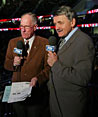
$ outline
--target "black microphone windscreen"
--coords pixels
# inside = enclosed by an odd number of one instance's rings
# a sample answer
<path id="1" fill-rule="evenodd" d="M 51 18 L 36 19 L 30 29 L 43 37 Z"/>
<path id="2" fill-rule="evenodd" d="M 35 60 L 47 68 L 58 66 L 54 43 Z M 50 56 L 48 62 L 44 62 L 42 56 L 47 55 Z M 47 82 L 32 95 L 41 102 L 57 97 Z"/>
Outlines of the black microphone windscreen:
<path id="1" fill-rule="evenodd" d="M 17 48 L 19 49 L 23 49 L 24 48 L 24 44 L 23 41 L 19 40 L 17 43 Z"/>
<path id="2" fill-rule="evenodd" d="M 54 46 L 56 46 L 57 42 L 57 40 L 55 36 L 50 36 L 48 40 L 49 41 L 49 45 Z"/>

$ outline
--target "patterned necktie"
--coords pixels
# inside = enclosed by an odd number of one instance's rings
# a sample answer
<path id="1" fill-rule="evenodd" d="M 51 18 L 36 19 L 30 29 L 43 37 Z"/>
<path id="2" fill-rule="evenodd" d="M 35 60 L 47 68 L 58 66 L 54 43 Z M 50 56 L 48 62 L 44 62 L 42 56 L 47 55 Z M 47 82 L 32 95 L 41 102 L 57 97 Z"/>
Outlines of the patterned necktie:
<path id="1" fill-rule="evenodd" d="M 65 43 L 67 41 L 64 39 L 60 39 L 59 49 L 61 49 Z"/>

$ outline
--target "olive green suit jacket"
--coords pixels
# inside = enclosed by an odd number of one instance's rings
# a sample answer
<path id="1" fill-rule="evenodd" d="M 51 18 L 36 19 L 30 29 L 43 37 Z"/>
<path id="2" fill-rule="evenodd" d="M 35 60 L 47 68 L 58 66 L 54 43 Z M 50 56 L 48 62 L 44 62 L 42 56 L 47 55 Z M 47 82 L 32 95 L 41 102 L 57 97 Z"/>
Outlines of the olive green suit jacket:
<path id="1" fill-rule="evenodd" d="M 50 80 L 48 84 L 50 92 L 50 104 L 51 116 L 54 117 L 62 117 L 61 114 L 62 112 L 63 117 L 85 117 L 86 110 L 87 96 L 87 86 L 92 77 L 93 65 L 94 60 L 95 52 L 94 46 L 91 38 L 87 35 L 78 29 L 70 38 L 65 44 L 58 52 L 57 54 L 58 56 L 58 61 L 55 62 L 51 69 Z"/>

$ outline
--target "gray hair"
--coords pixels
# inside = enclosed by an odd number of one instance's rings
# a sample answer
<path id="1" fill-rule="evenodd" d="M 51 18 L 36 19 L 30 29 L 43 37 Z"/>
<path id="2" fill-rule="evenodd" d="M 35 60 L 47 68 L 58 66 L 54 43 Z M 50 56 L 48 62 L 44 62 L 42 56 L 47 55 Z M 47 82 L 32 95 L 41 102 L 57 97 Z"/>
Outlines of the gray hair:
<path id="1" fill-rule="evenodd" d="M 65 15 L 71 22 L 73 18 L 78 19 L 75 17 L 77 17 L 75 12 L 71 9 L 71 7 L 63 5 L 64 6 L 59 7 L 54 13 L 53 15 L 56 16 L 61 15 Z"/>
<path id="2" fill-rule="evenodd" d="M 33 12 L 29 12 L 24 14 L 20 17 L 22 18 L 23 16 L 28 15 L 32 18 L 32 22 L 35 24 L 37 24 L 38 19 L 36 14 L 31 13 Z"/>

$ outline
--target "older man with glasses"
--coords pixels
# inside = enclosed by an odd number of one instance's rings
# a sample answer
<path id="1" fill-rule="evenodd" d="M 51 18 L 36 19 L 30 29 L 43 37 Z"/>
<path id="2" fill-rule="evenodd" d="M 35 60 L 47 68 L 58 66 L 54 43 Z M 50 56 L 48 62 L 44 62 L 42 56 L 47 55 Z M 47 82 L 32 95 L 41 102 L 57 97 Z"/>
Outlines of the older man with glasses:
<path id="1" fill-rule="evenodd" d="M 48 80 L 48 73 L 50 68 L 47 63 L 47 53 L 45 49 L 45 47 L 48 43 L 48 40 L 45 38 L 35 35 L 35 33 L 37 26 L 37 17 L 35 14 L 29 13 L 25 13 L 27 14 L 22 15 L 20 24 L 21 36 L 10 40 L 10 42 L 9 42 L 4 65 L 5 69 L 10 70 L 8 71 L 13 71 L 12 82 L 21 82 L 28 81 L 32 87 L 32 89 L 31 98 L 26 99 L 25 101 L 13 103 L 13 107 L 15 111 L 15 116 L 20 117 L 42 117 L 44 110 L 43 110 L 46 105 L 48 100 L 47 95 L 48 95 L 46 83 Z M 16 54 L 18 53 L 13 52 L 14 48 L 18 48 L 17 47 L 19 43 L 17 42 L 21 42 L 20 44 L 20 47 L 22 42 L 23 48 L 22 46 L 22 51 L 23 49 L 22 55 Z M 28 42 L 28 47 L 27 51 L 28 55 L 25 54 L 26 47 L 25 49 L 26 42 L 27 44 Z M 19 68 L 17 67 L 18 65 L 19 67 Z"/>

